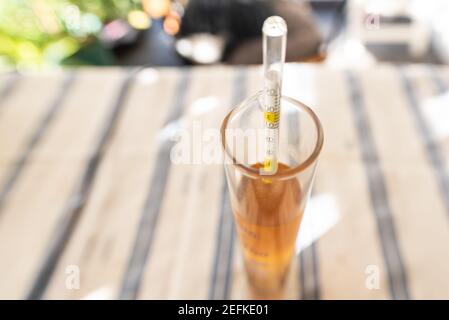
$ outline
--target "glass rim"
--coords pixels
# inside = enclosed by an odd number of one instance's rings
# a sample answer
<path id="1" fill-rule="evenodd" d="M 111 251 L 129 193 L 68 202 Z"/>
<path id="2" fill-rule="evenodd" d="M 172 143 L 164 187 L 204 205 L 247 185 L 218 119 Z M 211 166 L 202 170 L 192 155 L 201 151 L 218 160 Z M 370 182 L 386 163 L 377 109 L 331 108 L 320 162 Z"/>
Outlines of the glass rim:
<path id="1" fill-rule="evenodd" d="M 295 175 L 303 171 L 316 161 L 322 149 L 324 138 L 322 126 L 318 117 L 312 109 L 305 104 L 293 98 L 284 95 L 280 96 L 282 100 L 286 100 L 291 103 L 296 107 L 306 112 L 312 119 L 315 125 L 315 128 L 317 132 L 317 139 L 312 153 L 303 161 L 297 165 L 281 172 L 279 171 L 272 175 L 261 174 L 259 170 L 248 166 L 237 161 L 230 151 L 226 143 L 226 130 L 230 119 L 232 115 L 253 100 L 258 99 L 263 92 L 259 91 L 254 95 L 246 99 L 230 110 L 223 120 L 220 130 L 221 136 L 221 145 L 224 152 L 232 161 L 232 165 L 234 165 L 245 174 L 251 177 L 261 179 L 265 178 L 276 179 L 284 179 Z"/>

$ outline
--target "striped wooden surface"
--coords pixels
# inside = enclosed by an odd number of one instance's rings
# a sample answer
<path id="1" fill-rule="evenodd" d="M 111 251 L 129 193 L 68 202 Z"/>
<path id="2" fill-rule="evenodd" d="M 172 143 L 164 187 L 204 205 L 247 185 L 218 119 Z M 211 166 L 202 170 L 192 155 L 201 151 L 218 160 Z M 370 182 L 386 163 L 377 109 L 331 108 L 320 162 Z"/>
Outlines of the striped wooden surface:
<path id="1" fill-rule="evenodd" d="M 9 73 L 0 75 L 0 298 L 125 299 L 224 299 L 245 298 L 247 291 L 240 251 L 234 228 L 222 165 L 174 164 L 170 163 L 170 152 L 175 143 L 171 136 L 182 129 L 191 130 L 194 119 L 201 121 L 203 128 L 218 128 L 228 109 L 260 88 L 260 68 L 240 68 L 219 66 L 181 69 L 146 69 L 137 73 L 130 69 L 83 69 L 24 75 Z M 365 70 L 335 70 L 328 67 L 291 64 L 285 70 L 285 94 L 311 105 L 322 121 L 325 133 L 325 143 L 312 196 L 298 237 L 298 250 L 287 285 L 287 299 L 388 299 L 449 298 L 449 68 L 424 65 L 395 66 L 381 65 Z M 72 266 L 80 269 L 80 289 L 66 287 Z M 370 284 L 376 271 L 379 275 L 379 286 L 372 288 Z"/>

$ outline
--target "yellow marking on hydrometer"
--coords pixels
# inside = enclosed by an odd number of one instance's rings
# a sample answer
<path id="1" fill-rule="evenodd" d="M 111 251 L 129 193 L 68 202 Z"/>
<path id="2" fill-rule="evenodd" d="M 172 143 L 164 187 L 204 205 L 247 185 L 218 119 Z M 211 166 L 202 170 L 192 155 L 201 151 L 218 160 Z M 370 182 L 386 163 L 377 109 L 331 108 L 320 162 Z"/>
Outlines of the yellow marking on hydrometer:
<path id="1" fill-rule="evenodd" d="M 279 120 L 279 116 L 280 118 L 279 112 L 270 112 L 266 111 L 268 112 L 264 112 L 264 117 L 265 121 L 271 124 L 277 123 Z"/>
<path id="2" fill-rule="evenodd" d="M 273 161 L 272 160 L 267 158 L 267 159 L 264 160 L 264 170 L 271 172 L 272 172 L 274 168 L 273 163 Z"/>
<path id="3" fill-rule="evenodd" d="M 274 164 L 272 160 L 268 158 L 267 157 L 264 161 L 263 166 L 264 171 L 269 172 L 273 172 L 274 170 Z M 268 178 L 262 178 L 262 180 L 263 182 L 268 184 L 272 183 L 272 180 Z"/>

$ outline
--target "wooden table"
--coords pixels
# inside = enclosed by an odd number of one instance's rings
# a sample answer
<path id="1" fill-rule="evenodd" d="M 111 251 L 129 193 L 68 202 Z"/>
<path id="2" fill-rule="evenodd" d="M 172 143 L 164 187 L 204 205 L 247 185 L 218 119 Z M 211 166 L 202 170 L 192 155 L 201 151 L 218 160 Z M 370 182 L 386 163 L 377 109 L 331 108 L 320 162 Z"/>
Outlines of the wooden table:
<path id="1" fill-rule="evenodd" d="M 172 137 L 181 130 L 189 130 L 194 120 L 200 120 L 204 128 L 218 128 L 229 108 L 259 89 L 261 69 L 217 66 L 179 69 L 145 69 L 139 73 L 131 69 L 91 68 L 21 75 L 5 72 L 0 78 L 0 298 L 80 299 L 139 298 L 233 299 L 246 297 L 247 291 L 240 250 L 234 229 L 222 165 L 174 164 L 170 163 L 170 151 L 175 143 Z M 287 285 L 287 298 L 321 299 L 346 298 L 366 299 L 449 298 L 449 68 L 424 65 L 395 66 L 381 65 L 361 70 L 344 70 L 327 67 L 292 64 L 285 69 L 285 93 L 313 107 L 324 125 L 325 141 L 314 188 L 298 240 L 298 251 Z"/>

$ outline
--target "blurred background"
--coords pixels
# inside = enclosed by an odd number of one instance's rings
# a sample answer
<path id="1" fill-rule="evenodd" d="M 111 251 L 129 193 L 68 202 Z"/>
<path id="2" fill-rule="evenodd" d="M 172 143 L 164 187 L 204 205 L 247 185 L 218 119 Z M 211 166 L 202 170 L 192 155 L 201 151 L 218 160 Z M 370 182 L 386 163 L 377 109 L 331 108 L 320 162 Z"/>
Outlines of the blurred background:
<path id="1" fill-rule="evenodd" d="M 185 133 L 192 137 L 192 156 L 197 142 L 206 149 L 220 150 L 218 129 L 230 109 L 262 88 L 262 25 L 267 16 L 281 15 L 288 24 L 287 63 L 284 70 L 283 93 L 310 106 L 323 124 L 325 140 L 317 176 L 301 228 L 287 289 L 289 299 L 449 299 L 449 140 L 449 0 L 89 0 L 0 0 L 0 298 L 17 299 L 82 299 L 137 298 L 230 299 L 246 297 L 245 275 L 222 164 L 212 166 L 193 159 L 191 164 L 173 163 L 171 156 L 178 138 Z M 377 274 L 374 286 L 367 282 L 372 270 Z M 216 141 L 206 136 L 209 129 L 216 133 Z M 288 126 L 301 127 L 294 116 Z M 205 135 L 196 137 L 197 123 Z M 299 138 L 288 142 L 303 147 Z"/>
<path id="2" fill-rule="evenodd" d="M 261 62 L 260 31 L 264 18 L 277 13 L 285 18 L 289 27 L 287 61 L 331 61 L 339 64 L 354 60 L 355 55 L 360 63 L 380 61 L 409 62 L 448 63 L 449 56 L 449 2 L 442 0 L 423 1 L 403 0 L 315 0 L 309 1 L 287 0 L 272 1 L 268 0 L 49 0 L 10 0 L 0 2 L 0 68 L 34 69 L 52 66 L 106 65 L 132 65 L 171 66 L 224 63 L 235 64 L 256 64 Z"/>

